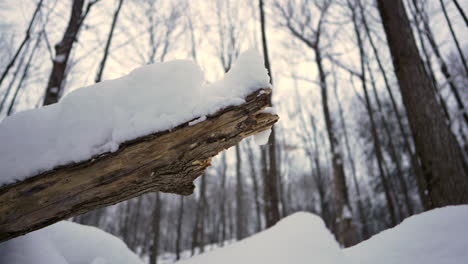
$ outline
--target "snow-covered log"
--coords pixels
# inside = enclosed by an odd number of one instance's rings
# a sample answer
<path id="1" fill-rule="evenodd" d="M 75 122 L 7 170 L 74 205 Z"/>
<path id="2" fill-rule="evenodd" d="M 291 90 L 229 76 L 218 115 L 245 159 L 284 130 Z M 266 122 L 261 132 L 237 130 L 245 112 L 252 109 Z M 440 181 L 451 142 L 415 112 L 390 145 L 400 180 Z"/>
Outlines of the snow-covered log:
<path id="1" fill-rule="evenodd" d="M 46 226 L 61 220 L 138 196 L 144 193 L 157 191 L 187 195 L 192 193 L 194 189 L 193 181 L 210 165 L 211 158 L 221 151 L 235 145 L 244 138 L 268 129 L 278 120 L 278 116 L 261 110 L 268 106 L 268 97 L 271 91 L 267 88 L 257 90 L 246 97 L 245 103 L 225 108 L 208 117 L 203 121 L 195 120 L 180 125 L 173 129 L 144 136 L 121 144 L 119 150 L 113 153 L 105 153 L 83 162 L 62 166 L 15 183 L 0 187 L 0 242 Z"/>

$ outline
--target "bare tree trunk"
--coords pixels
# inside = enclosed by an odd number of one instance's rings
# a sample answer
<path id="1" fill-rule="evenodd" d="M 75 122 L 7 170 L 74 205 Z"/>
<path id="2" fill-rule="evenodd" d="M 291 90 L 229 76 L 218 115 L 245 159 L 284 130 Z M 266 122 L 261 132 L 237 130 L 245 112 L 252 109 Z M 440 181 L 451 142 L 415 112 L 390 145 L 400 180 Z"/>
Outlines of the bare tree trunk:
<path id="1" fill-rule="evenodd" d="M 288 215 L 288 204 L 286 200 L 286 194 L 287 196 L 285 189 L 287 186 L 283 182 L 282 172 L 281 165 L 283 161 L 282 160 L 282 155 L 280 145 L 281 147 L 281 141 L 277 144 L 275 144 L 276 150 L 276 154 L 279 160 L 277 167 L 277 173 L 278 171 L 277 180 L 278 192 L 279 200 L 281 205 L 280 210 L 280 218 L 285 217 Z"/>
<path id="2" fill-rule="evenodd" d="M 338 231 L 336 232 L 337 240 L 345 246 L 351 246 L 357 242 L 357 231 L 353 222 L 352 210 L 349 200 L 345 172 L 343 166 L 343 157 L 341 151 L 341 146 L 337 135 L 335 129 L 328 104 L 328 95 L 325 70 L 322 63 L 322 56 L 320 48 L 320 38 L 325 15 L 329 7 L 331 2 L 327 2 L 324 6 L 317 6 L 320 10 L 320 15 L 316 28 L 312 29 L 314 36 L 304 36 L 304 31 L 295 27 L 290 21 L 294 15 L 289 12 L 287 8 L 285 9 L 278 5 L 279 10 L 287 21 L 285 26 L 289 29 L 292 34 L 314 51 L 315 59 L 319 74 L 319 80 L 323 111 L 330 148 L 331 159 L 333 170 L 333 178 L 335 198 L 335 220 Z M 305 27 L 307 25 L 301 25 Z"/>
<path id="3" fill-rule="evenodd" d="M 310 122 L 312 129 L 312 133 L 307 132 L 306 121 L 302 113 L 303 111 L 299 94 L 299 92 L 297 89 L 297 84 L 295 84 L 295 88 L 296 102 L 300 110 L 299 118 L 301 118 L 300 122 L 302 125 L 305 136 L 303 140 L 305 144 L 311 144 L 311 151 L 306 150 L 306 152 L 309 157 L 311 161 L 311 174 L 319 195 L 320 213 L 321 217 L 323 218 L 326 225 L 330 228 L 329 209 L 326 202 L 325 180 L 323 176 L 319 158 L 320 156 L 318 141 L 317 136 L 317 131 L 313 115 L 310 115 Z M 312 206 L 314 203 L 312 200 L 311 202 Z"/>
<path id="4" fill-rule="evenodd" d="M 140 225 L 140 214 L 142 210 L 143 210 L 141 206 L 143 201 L 143 197 L 145 196 L 140 196 L 137 198 L 136 212 L 134 216 L 132 225 L 134 226 L 135 230 L 138 230 L 138 228 Z M 136 248 L 139 243 L 138 238 L 138 232 L 134 232 L 132 239 L 133 243 L 130 248 L 134 251 L 136 251 Z"/>
<path id="5" fill-rule="evenodd" d="M 33 60 L 33 58 L 37 49 L 38 49 L 43 37 L 46 36 L 45 28 L 49 20 L 49 18 L 50 12 L 46 15 L 45 21 L 42 25 L 42 29 L 38 36 L 36 41 L 35 46 L 34 46 L 27 63 L 24 69 L 23 68 L 23 73 L 21 78 L 18 84 L 14 94 L 7 112 L 7 115 L 11 115 L 14 111 L 14 108 L 18 94 L 22 87 L 24 81 L 28 78 L 29 70 Z M 1 112 L 3 105 L 4 101 L 3 100 L 0 106 L 0 112 Z M 8 96 L 8 93 L 10 89 L 10 86 L 9 88 L 4 99 Z M 18 67 L 19 68 L 22 63 L 23 62 L 21 62 Z M 29 46 L 29 43 L 26 45 Z"/>
<path id="6" fill-rule="evenodd" d="M 223 245 L 226 239 L 227 228 L 226 209 L 226 173 L 227 169 L 226 154 L 224 151 L 221 155 L 221 160 L 223 168 L 222 170 L 221 177 L 221 199 L 220 199 L 221 227 L 222 231 L 221 232 L 221 236 L 220 243 L 221 241 L 221 246 Z"/>
<path id="7" fill-rule="evenodd" d="M 180 196 L 179 200 L 180 202 L 178 217 L 177 228 L 176 247 L 176 260 L 179 260 L 180 258 L 181 249 L 182 235 L 183 213 L 184 215 L 184 196 Z"/>
<path id="8" fill-rule="evenodd" d="M 361 37 L 360 32 L 355 21 L 357 19 L 354 17 L 353 20 L 354 29 L 358 45 L 360 58 L 360 78 L 364 94 L 366 109 L 368 113 L 371 127 L 371 132 L 373 140 L 375 152 L 378 164 L 379 174 L 384 191 L 387 202 L 388 209 L 390 214 L 391 226 L 395 226 L 397 223 L 395 212 L 395 208 L 393 202 L 391 198 L 389 186 L 388 182 L 386 178 L 383 166 L 384 160 L 382 151 L 381 147 L 381 143 L 377 130 L 370 100 L 368 93 L 365 74 L 365 55 Z M 354 9 L 353 10 L 353 16 L 355 17 Z"/>
<path id="9" fill-rule="evenodd" d="M 328 95 L 325 71 L 323 67 L 321 53 L 318 47 L 318 42 L 317 42 L 314 49 L 315 53 L 315 61 L 318 68 L 321 94 L 322 104 L 326 127 L 330 148 L 330 152 L 332 156 L 333 177 L 335 200 L 335 215 L 337 227 L 337 240 L 346 247 L 353 245 L 357 242 L 356 230 L 351 213 L 351 207 L 349 199 L 345 173 L 343 166 L 343 158 L 339 141 L 332 119 L 328 104 Z M 345 216 L 345 212 L 350 213 Z"/>
<path id="10" fill-rule="evenodd" d="M 389 196 L 394 206 L 395 210 L 395 217 L 397 221 L 397 223 L 400 223 L 404 218 L 403 207 L 399 198 L 398 197 L 397 192 L 395 186 L 396 186 L 394 177 L 390 177 L 390 171 L 387 163 L 385 161 L 381 164 L 383 165 L 384 172 L 388 177 L 386 178 L 388 187 Z"/>
<path id="11" fill-rule="evenodd" d="M 330 214 L 329 209 L 327 205 L 326 198 L 326 194 L 324 178 L 320 164 L 319 155 L 319 149 L 316 126 L 312 116 L 311 117 L 311 125 L 313 130 L 314 146 L 314 153 L 313 157 L 315 165 L 315 177 L 314 177 L 317 188 L 319 195 L 321 215 L 327 225 L 330 227 Z"/>
<path id="12" fill-rule="evenodd" d="M 161 213 L 162 201 L 160 197 L 160 193 L 156 191 L 155 196 L 155 202 L 153 212 L 153 241 L 150 254 L 150 264 L 156 264 L 157 262 L 157 258 L 159 253 L 158 250 L 159 249 L 160 233 Z"/>
<path id="13" fill-rule="evenodd" d="M 198 63 L 197 53 L 196 48 L 196 42 L 195 31 L 193 25 L 191 14 L 190 12 L 190 15 L 187 15 L 187 24 L 189 29 L 191 45 L 191 55 L 194 60 L 194 61 Z M 189 7 L 190 9 L 190 6 Z"/>
<path id="14" fill-rule="evenodd" d="M 199 206 L 200 201 L 198 201 L 197 204 L 197 208 L 195 214 L 195 219 L 194 226 L 192 232 L 192 237 L 191 252 L 191 256 L 195 255 L 196 251 L 195 253 L 196 248 L 199 246 L 198 238 L 199 226 L 201 224 L 199 224 L 201 216 L 199 215 L 201 214 L 199 208 L 200 210 L 200 204 Z"/>
<path id="15" fill-rule="evenodd" d="M 83 12 L 84 0 L 73 0 L 72 9 L 69 21 L 61 41 L 55 45 L 55 56 L 52 69 L 47 86 L 46 92 L 44 98 L 43 105 L 49 105 L 58 102 L 60 96 L 62 91 L 62 85 L 65 78 L 66 78 L 65 73 L 68 61 L 74 44 L 77 40 L 77 37 L 84 20 L 92 7 L 98 0 L 94 0 L 88 3 L 85 11 Z"/>
<path id="16" fill-rule="evenodd" d="M 236 156 L 236 179 L 237 183 L 236 190 L 236 236 L 237 240 L 243 239 L 245 234 L 244 230 L 245 226 L 244 215 L 244 202 L 243 198 L 244 194 L 243 190 L 242 173 L 242 169 L 241 164 L 242 162 L 239 143 L 235 148 Z"/>
<path id="17" fill-rule="evenodd" d="M 468 68 L 466 60 L 461 48 L 458 40 L 454 31 L 451 21 L 449 17 L 444 3 L 443 0 L 439 0 L 440 4 L 442 8 L 443 13 L 453 39 L 460 58 L 464 67 L 465 71 L 468 77 Z"/>
<path id="18" fill-rule="evenodd" d="M 204 233 L 204 221 L 206 202 L 205 194 L 206 184 L 206 175 L 202 175 L 201 177 L 200 196 L 197 202 L 197 206 L 196 217 L 194 227 L 192 234 L 192 244 L 191 255 L 195 255 L 195 250 L 197 247 L 200 249 L 200 253 L 204 251 L 204 243 L 203 239 Z"/>
<path id="19" fill-rule="evenodd" d="M 41 0 L 37 3 L 36 7 L 25 34 L 25 36 L 20 45 L 11 59 L 7 65 L 0 78 L 0 87 L 4 80 L 7 75 L 9 71 L 14 65 L 19 55 L 26 44 L 27 43 L 28 43 L 31 36 L 31 30 L 34 24 L 36 17 L 40 10 L 42 6 L 43 0 Z"/>
<path id="20" fill-rule="evenodd" d="M 353 157 L 353 153 L 351 151 L 347 129 L 343 114 L 343 111 L 340 99 L 337 91 L 337 87 L 336 78 L 335 79 L 334 90 L 334 94 L 337 101 L 338 108 L 340 121 L 343 132 L 344 133 L 345 145 L 347 151 L 353 179 L 354 187 L 356 191 L 357 198 L 357 202 L 359 217 L 361 221 L 361 231 L 364 239 L 370 238 L 370 233 L 368 227 L 367 218 L 364 212 L 364 209 L 362 201 L 361 193 L 357 178 L 355 164 Z"/>
<path id="21" fill-rule="evenodd" d="M 434 35 L 430 27 L 429 22 L 427 16 L 418 4 L 417 0 L 412 0 L 417 15 L 421 21 L 424 28 L 424 32 L 431 47 L 433 51 L 437 58 L 441 68 L 441 71 L 448 83 L 457 103 L 457 105 L 463 115 L 464 121 L 466 126 L 468 126 L 468 114 L 466 113 L 464 104 L 460 94 L 459 89 L 455 83 L 452 75 L 450 72 L 448 67 L 439 49 L 435 40 Z"/>
<path id="22" fill-rule="evenodd" d="M 429 53 L 426 46 L 423 36 L 427 34 L 420 28 L 419 23 L 419 16 L 415 9 L 411 11 L 415 20 L 415 26 L 418 39 L 420 43 L 422 54 L 421 56 L 425 57 L 424 64 L 427 73 L 430 77 L 433 83 L 434 91 L 446 117 L 450 125 L 452 122 L 448 108 L 444 98 L 441 94 L 440 90 L 439 85 L 435 76 L 435 72 L 431 60 Z"/>
<path id="23" fill-rule="evenodd" d="M 27 79 L 29 72 L 30 67 L 36 51 L 37 50 L 42 39 L 42 32 L 38 37 L 34 46 L 30 54 L 27 62 L 23 70 L 23 72 L 15 91 L 9 107 L 7 113 L 8 116 L 12 114 L 13 112 L 15 103 L 20 90 L 21 90 L 23 82 Z M 1 111 L 1 105 L 0 107 L 0 113 Z"/>
<path id="24" fill-rule="evenodd" d="M 218 212 L 215 207 L 211 212 L 210 210 L 210 220 L 209 237 L 208 244 L 211 245 L 215 245 L 218 241 L 218 230 L 215 228 L 217 228 L 218 216 Z"/>
<path id="25" fill-rule="evenodd" d="M 125 205 L 124 218 L 122 231 L 122 237 L 124 241 L 128 241 L 129 240 L 130 228 L 130 216 L 131 200 L 130 200 L 125 203 Z M 92 214 L 95 212 L 93 211 L 87 214 L 87 216 L 88 216 L 85 223 L 84 221 L 84 224 L 87 224 L 91 222 Z"/>
<path id="26" fill-rule="evenodd" d="M 375 137 L 374 128 L 376 133 L 375 122 L 371 121 L 371 134 L 374 150 L 372 158 L 375 154 L 378 171 L 378 175 L 383 188 L 389 214 L 390 214 L 390 226 L 394 226 L 398 223 L 397 216 L 395 212 L 396 211 L 393 198 L 394 196 L 392 192 L 394 192 L 390 182 L 392 182 L 387 177 L 389 174 L 388 168 L 382 154 L 381 143 L 379 137 Z M 368 168 L 368 173 L 373 174 L 373 167 L 374 161 L 370 161 Z M 369 116 L 370 121 L 371 120 L 369 111 L 367 97 L 364 103 L 364 105 Z"/>
<path id="27" fill-rule="evenodd" d="M 396 150 L 396 148 L 393 142 L 393 138 L 391 134 L 390 128 L 385 118 L 380 99 L 377 92 L 376 85 L 372 72 L 368 63 L 367 64 L 368 70 L 370 78 L 374 96 L 378 109 L 378 115 L 380 118 L 382 123 L 389 142 L 389 147 L 390 155 L 395 164 L 398 178 L 400 185 L 401 190 L 403 194 L 405 201 L 405 205 L 409 216 L 414 214 L 414 207 L 409 195 L 408 187 L 404 178 L 403 173 L 402 166 Z"/>
<path id="28" fill-rule="evenodd" d="M 426 30 L 422 30 L 419 26 L 420 15 L 418 14 L 417 10 L 411 9 L 411 5 L 408 5 L 413 16 L 416 21 L 416 34 L 420 43 L 422 53 L 424 53 L 420 55 L 425 58 L 424 65 L 426 68 L 427 73 L 430 77 L 433 83 L 433 88 L 435 92 L 437 98 L 443 110 L 445 116 L 450 127 L 452 124 L 452 119 L 448 110 L 447 104 L 440 91 L 440 88 L 435 76 L 435 72 L 432 67 L 431 58 L 427 50 L 425 42 L 422 35 L 428 36 Z M 460 135 L 462 139 L 465 144 L 465 149 L 468 149 L 468 142 L 467 137 L 464 132 L 461 132 Z M 463 117 L 466 125 L 466 112 L 463 112 Z M 464 126 L 459 126 L 459 129 L 462 130 Z"/>
<path id="29" fill-rule="evenodd" d="M 387 75 L 380 58 L 379 53 L 375 44 L 373 40 L 369 26 L 366 17 L 364 13 L 364 9 L 362 5 L 361 0 L 357 0 L 360 8 L 361 19 L 367 36 L 372 48 L 374 55 L 383 78 L 384 79 L 385 87 L 389 95 L 392 107 L 396 117 L 399 129 L 403 136 L 403 141 L 406 151 L 411 158 L 411 167 L 414 175 L 415 175 L 418 186 L 419 196 L 423 205 L 424 209 L 427 210 L 432 208 L 430 201 L 426 193 L 426 185 L 419 160 L 416 153 L 413 152 L 409 138 L 409 136 L 404 128 L 402 118 L 399 112 Z"/>
<path id="30" fill-rule="evenodd" d="M 233 208 L 232 203 L 228 203 L 227 214 L 229 231 L 228 236 L 227 235 L 228 240 L 232 240 L 235 236 L 235 231 L 234 233 L 235 228 L 234 221 L 235 217 L 235 213 L 233 213 Z"/>
<path id="31" fill-rule="evenodd" d="M 358 19 L 356 11 L 358 6 L 348 0 L 348 6 L 352 14 L 353 26 L 356 38 L 356 40 L 359 52 L 360 64 L 360 72 L 359 76 L 365 96 L 365 104 L 370 119 L 371 127 L 371 131 L 379 167 L 379 171 L 381 175 L 382 183 L 384 187 L 384 191 L 387 192 L 388 188 L 386 188 L 387 183 L 384 174 L 384 170 L 381 168 L 385 161 L 383 155 L 382 144 L 378 134 L 371 102 L 366 83 L 366 67 L 367 61 L 366 54 L 364 51 L 364 44 L 362 38 L 360 29 L 358 25 Z M 408 191 L 399 160 L 394 149 L 391 135 L 388 130 L 383 115 L 380 115 L 383 120 L 384 128 L 387 133 L 388 139 L 390 143 L 390 151 L 391 157 L 396 166 L 397 171 L 396 172 L 401 185 L 408 211 L 412 214 L 413 208 L 409 198 Z M 386 194 L 387 200 L 392 222 L 392 226 L 396 225 L 396 220 L 393 208 L 394 208 L 393 204 Z M 372 84 L 375 92 L 375 85 L 371 76 Z M 388 178 L 390 175 L 387 170 Z M 378 104 L 380 108 L 379 102 Z"/>
<path id="32" fill-rule="evenodd" d="M 377 0 L 378 7 L 383 23 L 393 60 L 394 67 L 403 97 L 403 101 L 407 110 L 411 128 L 415 137 L 415 145 L 422 164 L 424 175 L 428 186 L 428 190 L 434 206 L 439 207 L 448 205 L 468 203 L 468 178 L 466 165 L 459 145 L 456 139 L 445 122 L 442 112 L 437 103 L 435 95 L 431 86 L 433 85 L 422 64 L 415 41 L 402 0 Z"/>
<path id="33" fill-rule="evenodd" d="M 257 223 L 256 226 L 256 232 L 260 232 L 262 228 L 262 219 L 261 215 L 262 215 L 261 211 L 259 192 L 259 186 L 256 174 L 255 163 L 255 157 L 253 153 L 252 148 L 250 144 L 247 144 L 247 152 L 250 168 L 250 172 L 252 180 L 253 186 L 254 198 L 256 214 Z"/>
<path id="34" fill-rule="evenodd" d="M 464 11 L 460 5 L 457 0 L 452 0 L 454 3 L 457 9 L 462 17 L 464 21 L 466 26 L 468 27 L 468 19 Z"/>
<path id="35" fill-rule="evenodd" d="M 119 14 L 124 0 L 118 0 L 118 6 L 113 16 L 113 17 L 109 34 L 106 43 L 104 50 L 104 54 L 99 66 L 99 67 L 95 80 L 96 83 L 101 81 L 103 72 L 104 70 L 108 55 L 109 55 L 109 50 L 112 40 L 115 27 L 117 23 Z"/>
<path id="36" fill-rule="evenodd" d="M 268 169 L 264 170 L 264 199 L 266 219 L 266 227 L 270 227 L 280 220 L 280 214 L 278 205 L 279 201 L 278 196 L 277 177 L 276 150 L 275 129 L 272 127 L 268 145 L 262 147 L 262 159 L 263 167 Z M 269 59 L 266 35 L 266 26 L 263 0 L 259 0 L 260 21 L 262 41 L 262 46 L 264 58 L 264 64 L 270 76 L 270 83 L 273 83 L 271 68 Z M 267 166 L 267 148 L 268 150 L 268 154 L 269 162 Z M 271 96 L 270 94 L 270 106 L 272 105 Z"/>
<path id="37" fill-rule="evenodd" d="M 14 70 L 13 75 L 9 83 L 3 98 L 0 104 L 0 113 L 1 113 L 6 102 L 14 85 L 21 70 L 21 68 L 23 64 L 27 57 L 26 54 L 29 49 L 30 44 L 29 40 L 26 44 L 25 50 L 27 50 L 25 52 L 21 57 L 15 71 Z"/>

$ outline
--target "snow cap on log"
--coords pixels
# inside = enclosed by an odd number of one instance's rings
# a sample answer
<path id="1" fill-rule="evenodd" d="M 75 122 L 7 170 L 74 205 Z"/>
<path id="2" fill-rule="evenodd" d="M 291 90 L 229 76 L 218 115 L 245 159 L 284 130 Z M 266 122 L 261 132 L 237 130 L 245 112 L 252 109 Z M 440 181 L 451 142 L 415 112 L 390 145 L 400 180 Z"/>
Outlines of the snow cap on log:
<path id="1" fill-rule="evenodd" d="M 72 92 L 59 103 L 38 109 L 17 114 L 0 124 L 0 153 L 1 181 L 7 184 L 0 187 L 0 242 L 38 229 L 64 219 L 135 197 L 148 192 L 160 191 L 186 195 L 193 193 L 194 188 L 193 181 L 205 171 L 213 157 L 221 151 L 239 143 L 242 139 L 270 129 L 279 117 L 264 109 L 268 107 L 271 90 L 266 71 L 258 54 L 251 52 L 243 55 L 224 80 L 204 86 L 200 69 L 188 61 L 177 61 L 143 67 L 120 79 L 106 82 Z"/>
<path id="2" fill-rule="evenodd" d="M 139 67 L 124 77 L 99 83 L 73 91 L 62 99 L 59 103 L 32 110 L 21 112 L 6 118 L 0 124 L 0 167 L 2 171 L 0 177 L 0 185 L 13 183 L 66 164 L 81 162 L 103 153 L 117 151 L 122 143 L 146 135 L 171 129 L 195 118 L 212 114 L 228 106 L 239 105 L 245 102 L 245 97 L 259 88 L 270 88 L 269 78 L 260 55 L 256 51 L 250 50 L 241 55 L 236 63 L 223 79 L 212 84 L 206 84 L 203 73 L 199 66 L 190 61 L 178 60 Z"/>

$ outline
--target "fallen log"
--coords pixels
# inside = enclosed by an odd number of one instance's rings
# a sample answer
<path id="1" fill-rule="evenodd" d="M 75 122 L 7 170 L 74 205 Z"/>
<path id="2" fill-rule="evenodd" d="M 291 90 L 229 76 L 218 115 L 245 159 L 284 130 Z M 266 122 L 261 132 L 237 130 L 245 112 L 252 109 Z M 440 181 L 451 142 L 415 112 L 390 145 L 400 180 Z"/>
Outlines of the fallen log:
<path id="1" fill-rule="evenodd" d="M 171 130 L 148 135 L 126 142 L 115 153 L 105 153 L 83 162 L 59 167 L 19 182 L 0 187 L 0 241 L 4 241 L 41 228 L 61 220 L 132 198 L 148 192 L 156 191 L 186 195 L 192 194 L 194 189 L 193 181 L 205 171 L 213 157 L 221 151 L 235 145 L 245 138 L 270 128 L 278 120 L 278 116 L 262 111 L 268 104 L 268 97 L 272 90 L 268 88 L 258 90 L 246 97 L 246 102 L 240 105 L 228 107 L 195 124 L 189 122 L 182 124 Z"/>

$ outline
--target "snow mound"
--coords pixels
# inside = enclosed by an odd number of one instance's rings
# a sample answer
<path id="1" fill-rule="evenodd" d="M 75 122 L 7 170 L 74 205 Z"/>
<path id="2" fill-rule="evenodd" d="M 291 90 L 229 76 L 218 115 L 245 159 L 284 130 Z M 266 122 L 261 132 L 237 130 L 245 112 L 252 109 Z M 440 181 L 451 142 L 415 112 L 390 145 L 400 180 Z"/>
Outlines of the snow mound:
<path id="1" fill-rule="evenodd" d="M 0 243 L 0 263 L 17 264 L 28 264 L 32 263 L 39 264 L 68 264 L 63 255 L 60 254 L 51 241 L 44 236 L 42 231 L 36 231 L 26 235 L 4 242 Z"/>
<path id="2" fill-rule="evenodd" d="M 65 221 L 62 221 L 40 230 L 32 232 L 26 235 L 4 242 L 0 244 L 0 263 L 19 264 L 112 264 L 144 264 L 120 239 L 94 227 L 87 226 Z"/>
<path id="3" fill-rule="evenodd" d="M 416 264 L 420 263 L 429 264 L 458 264 L 467 263 L 468 257 L 468 205 L 441 208 L 410 217 L 394 228 L 386 230 L 355 246 L 342 250 L 319 217 L 308 213 L 297 213 L 282 220 L 278 224 L 267 230 L 232 245 L 179 262 L 181 264 L 250 263 L 255 264 L 260 263 L 279 264 L 290 263 L 299 264 L 303 263 L 338 264 Z"/>
<path id="4" fill-rule="evenodd" d="M 339 246 L 332 234 L 328 231 L 320 217 L 309 213 L 300 212 L 285 218 L 269 229 L 260 233 L 231 245 L 177 263 L 184 264 L 200 264 L 223 263 L 223 264 L 252 263 L 285 264 L 283 263 L 306 264 L 314 263 L 327 264 L 340 264 L 345 262 Z"/>
<path id="5" fill-rule="evenodd" d="M 207 85 L 201 68 L 190 61 L 180 60 L 144 66 L 119 79 L 105 81 L 73 91 L 58 103 L 33 110 L 21 112 L 6 118 L 0 124 L 0 167 L 2 171 L 0 178 L 0 185 L 12 183 L 65 164 L 80 162 L 102 153 L 116 151 L 121 143 L 152 133 L 171 129 L 196 118 L 212 114 L 227 106 L 242 104 L 247 95 L 258 89 L 270 87 L 268 74 L 263 65 L 263 58 L 255 51 L 251 50 L 241 54 L 237 62 L 225 76 L 223 80 Z"/>
<path id="6" fill-rule="evenodd" d="M 394 228 L 384 231 L 357 245 L 346 249 L 341 249 L 320 218 L 312 214 L 301 212 L 288 216 L 269 229 L 225 247 L 178 262 L 182 264 L 226 264 L 235 263 L 258 264 L 262 263 L 275 264 L 293 263 L 298 264 L 306 263 L 333 264 L 415 264 L 419 263 L 430 264 L 464 264 L 468 258 L 468 204 L 437 209 L 410 217 Z M 19 264 L 108 264 L 142 264 L 141 260 L 119 239 L 96 228 L 64 221 L 0 244 L 0 263 Z"/>
<path id="7" fill-rule="evenodd" d="M 414 264 L 418 263 L 431 264 L 457 264 L 468 263 L 468 205 L 462 205 L 460 206 L 452 206 L 436 209 L 417 215 L 408 218 L 396 227 L 386 230 L 359 244 L 343 251 L 348 260 L 350 264 L 372 264 L 376 263 L 385 264 Z"/>

